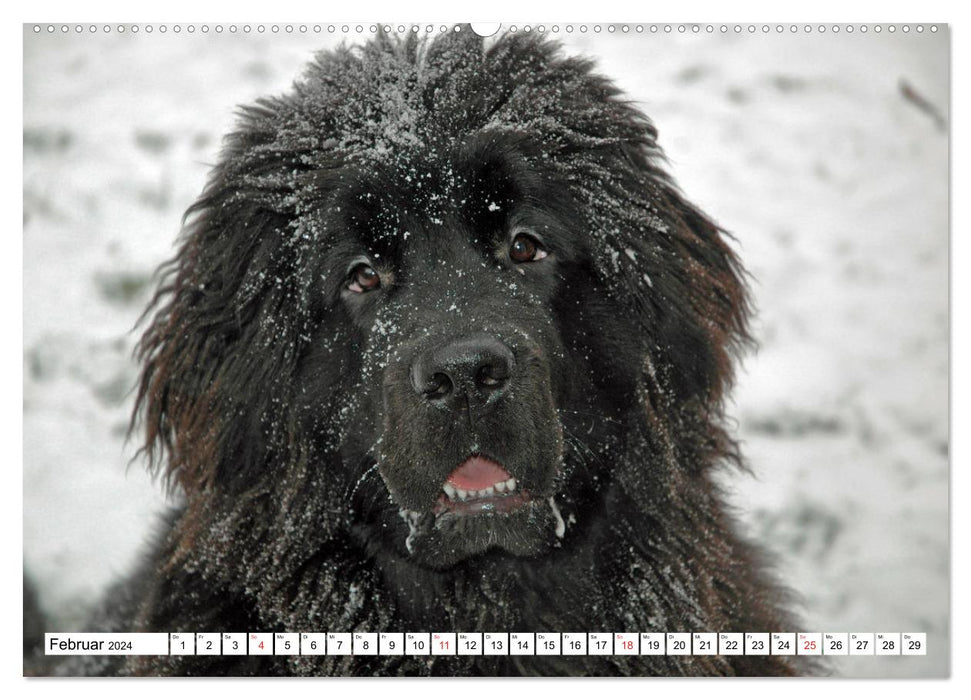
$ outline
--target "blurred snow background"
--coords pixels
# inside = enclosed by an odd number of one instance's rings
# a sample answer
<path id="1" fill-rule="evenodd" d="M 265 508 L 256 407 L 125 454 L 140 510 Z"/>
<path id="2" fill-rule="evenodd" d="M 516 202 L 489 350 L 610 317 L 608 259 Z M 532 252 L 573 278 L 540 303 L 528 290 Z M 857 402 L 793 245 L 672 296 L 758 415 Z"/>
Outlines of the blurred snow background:
<path id="1" fill-rule="evenodd" d="M 832 673 L 853 676 L 941 676 L 949 674 L 950 602 L 948 375 L 948 173 L 949 33 L 859 33 L 855 33 L 720 33 L 558 34 L 571 52 L 589 54 L 656 122 L 674 174 L 688 195 L 732 233 L 751 276 L 758 316 L 753 327 L 761 348 L 744 362 L 732 408 L 754 476 L 727 474 L 725 480 L 746 531 L 778 555 L 778 575 L 799 597 L 804 631 L 928 632 L 927 657 L 835 658 Z M 314 51 L 340 42 L 341 34 L 158 33 L 36 34 L 24 29 L 24 567 L 35 580 L 52 629 L 76 629 L 105 586 L 130 568 L 165 504 L 161 488 L 145 475 L 125 437 L 137 369 L 131 359 L 133 328 L 151 293 L 153 270 L 173 253 L 181 215 L 200 191 L 238 104 L 287 89 Z"/>

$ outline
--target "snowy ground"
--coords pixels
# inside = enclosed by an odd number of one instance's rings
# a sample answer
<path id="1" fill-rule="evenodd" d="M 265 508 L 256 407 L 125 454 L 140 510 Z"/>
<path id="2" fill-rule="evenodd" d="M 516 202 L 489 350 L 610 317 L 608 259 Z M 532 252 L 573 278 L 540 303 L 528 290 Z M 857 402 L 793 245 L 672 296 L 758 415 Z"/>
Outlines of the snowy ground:
<path id="1" fill-rule="evenodd" d="M 687 194 L 734 234 L 753 280 L 760 351 L 746 360 L 733 407 L 754 477 L 729 475 L 726 481 L 748 532 L 780 555 L 779 575 L 799 596 L 806 631 L 924 631 L 929 635 L 927 657 L 836 659 L 834 674 L 863 676 L 941 676 L 949 673 L 950 570 L 948 476 L 948 132 L 903 93 L 915 91 L 947 119 L 949 76 L 947 32 L 804 34 L 739 35 L 560 33 L 570 50 L 590 54 L 655 120 L 675 174 Z M 36 580 L 54 629 L 75 628 L 105 584 L 129 568 L 165 501 L 158 485 L 145 476 L 125 438 L 135 372 L 130 332 L 150 293 L 152 272 L 171 252 L 181 213 L 199 192 L 238 103 L 285 89 L 314 50 L 335 43 L 340 35 L 245 36 L 186 34 L 37 35 L 24 31 L 24 569 Z"/>

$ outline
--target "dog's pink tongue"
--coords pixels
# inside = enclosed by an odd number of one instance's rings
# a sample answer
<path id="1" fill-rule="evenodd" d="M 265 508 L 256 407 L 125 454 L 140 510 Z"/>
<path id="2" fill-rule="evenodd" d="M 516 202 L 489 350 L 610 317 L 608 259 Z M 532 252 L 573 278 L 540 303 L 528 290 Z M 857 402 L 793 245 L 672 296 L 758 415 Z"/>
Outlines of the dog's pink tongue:
<path id="1" fill-rule="evenodd" d="M 453 486 L 468 491 L 475 491 L 487 488 L 498 482 L 510 479 L 511 475 L 497 462 L 478 456 L 472 456 L 466 460 L 454 471 L 449 476 L 446 482 Z"/>

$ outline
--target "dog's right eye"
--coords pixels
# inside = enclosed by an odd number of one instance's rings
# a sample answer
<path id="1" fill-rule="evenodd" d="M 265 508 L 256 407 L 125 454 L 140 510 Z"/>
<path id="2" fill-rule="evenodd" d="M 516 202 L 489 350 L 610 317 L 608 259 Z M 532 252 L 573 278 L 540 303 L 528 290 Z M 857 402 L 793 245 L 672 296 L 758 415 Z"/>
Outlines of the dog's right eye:
<path id="1" fill-rule="evenodd" d="M 380 287 L 381 283 L 380 275 L 369 265 L 365 263 L 360 263 L 353 268 L 350 273 L 347 285 L 347 289 L 352 292 L 359 293 L 363 293 L 371 291 Z"/>
<path id="2" fill-rule="evenodd" d="M 516 235 L 511 244 L 509 250 L 509 257 L 516 263 L 524 263 L 537 261 L 547 257 L 548 253 L 542 246 L 537 239 L 530 235 L 521 232 Z"/>

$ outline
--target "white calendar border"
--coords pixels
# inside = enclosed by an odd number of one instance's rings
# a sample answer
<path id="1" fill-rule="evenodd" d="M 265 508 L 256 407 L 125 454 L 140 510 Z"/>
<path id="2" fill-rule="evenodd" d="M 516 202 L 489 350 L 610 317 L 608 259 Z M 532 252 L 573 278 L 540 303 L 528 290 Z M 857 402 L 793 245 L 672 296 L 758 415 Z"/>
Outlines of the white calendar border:
<path id="1" fill-rule="evenodd" d="M 900 19 L 918 12 L 925 18 L 941 19 L 968 33 L 968 25 L 956 20 L 956 9 L 949 1 L 928 0 L 918 3 L 889 0 L 866 10 L 844 0 L 819 0 L 811 6 L 795 4 L 781 5 L 763 0 L 736 0 L 729 14 L 746 20 L 795 21 L 824 17 L 829 21 L 857 22 L 862 16 Z M 658 21 L 688 17 L 721 18 L 727 14 L 724 3 L 704 0 L 672 10 L 668 7 L 635 6 L 616 0 L 568 5 L 542 0 L 528 7 L 539 17 L 591 22 L 613 17 Z M 87 0 L 80 12 L 77 2 L 49 0 L 41 7 L 34 3 L 9 5 L 8 11 L 20 24 L 41 19 L 132 21 L 157 21 L 160 12 L 154 4 L 123 4 L 116 0 Z M 289 7 L 287 1 L 271 3 L 242 0 L 231 9 L 205 10 L 197 3 L 177 1 L 165 4 L 165 16 L 219 18 L 229 14 L 258 21 L 311 12 L 305 5 L 296 10 Z M 971 655 L 971 635 L 954 635 L 953 630 L 969 627 L 968 606 L 960 595 L 951 595 L 950 654 L 955 663 L 952 673 L 967 679 L 957 663 Z M 374 17 L 397 19 L 403 14 L 402 4 L 378 0 L 371 5 L 347 4 L 326 8 L 327 20 L 348 21 Z M 938 679 L 919 679 L 881 689 L 881 694 L 911 698 L 930 690 L 933 697 L 957 696 L 953 683 L 943 683 Z M 484 21 L 500 18 L 520 19 L 525 7 L 520 0 L 497 0 L 487 5 L 461 7 L 461 16 Z M 830 679 L 823 690 L 815 684 L 786 683 L 787 699 L 818 698 L 821 691 L 839 688 L 867 691 L 858 679 Z M 19 244 L 14 242 L 15 251 L 7 257 L 6 292 L 12 308 L 23 308 Z M 10 501 L 4 511 L 12 543 L 22 531 L 23 490 L 11 487 L 4 496 Z M 736 678 L 732 684 L 739 697 L 778 697 L 778 685 Z M 56 683 L 31 683 L 32 697 L 62 700 L 78 679 L 63 679 Z M 412 16 L 443 18 L 457 13 L 455 4 L 441 0 L 429 0 L 419 8 L 406 10 Z M 172 686 L 157 679 L 143 679 L 138 688 L 139 700 L 171 699 Z M 131 697 L 131 686 L 86 678 L 87 687 L 96 687 L 100 699 Z M 401 698 L 427 696 L 427 687 L 411 683 L 411 679 L 390 679 L 385 687 Z M 950 591 L 966 591 L 969 576 L 966 555 L 952 559 Z M 3 655 L 7 665 L 3 686 L 26 684 L 16 652 Z M 956 314 L 952 319 L 953 354 L 968 348 L 967 321 Z M 952 83 L 954 112 L 967 114 L 968 82 L 955 79 Z M 22 45 L 17 39 L 6 43 L 5 64 L 10 72 L 21 69 Z M 463 684 L 462 693 L 470 700 L 487 697 L 494 700 L 495 687 L 487 682 L 475 685 Z M 960 425 L 968 415 L 966 392 L 953 394 L 952 425 Z M 970 43 L 957 41 L 953 45 L 952 66 L 971 66 Z M 21 449 L 22 424 L 15 414 L 4 430 L 7 443 Z M 953 159 L 952 193 L 967 185 L 966 161 Z M 220 679 L 221 687 L 231 687 L 243 697 L 257 694 L 246 679 Z M 966 532 L 969 516 L 963 509 L 951 508 L 950 532 Z M 5 347 L 6 367 L 21 372 L 21 349 L 11 342 Z M 537 687 L 533 679 L 503 679 L 503 689 L 535 692 Z M 967 243 L 953 238 L 953 270 L 968 262 Z M 951 299 L 967 298 L 968 276 L 955 275 L 952 279 Z M 206 679 L 184 679 L 179 684 L 180 691 L 190 688 L 211 691 L 214 686 Z M 954 223 L 967 222 L 967 201 L 953 198 Z M 7 188 L 8 211 L 16 211 L 22 192 L 17 188 Z M 967 450 L 959 441 L 953 448 L 951 464 L 964 464 Z M 591 679 L 583 685 L 587 693 L 608 687 L 609 679 Z M 7 572 L 7 590 L 17 590 L 21 584 L 13 566 Z M 955 365 L 952 376 L 955 386 L 967 379 L 967 371 Z M 268 679 L 259 685 L 261 697 L 275 680 Z M 552 679 L 543 683 L 563 685 L 571 681 Z M 9 85 L 18 85 L 19 78 L 10 75 Z"/>

